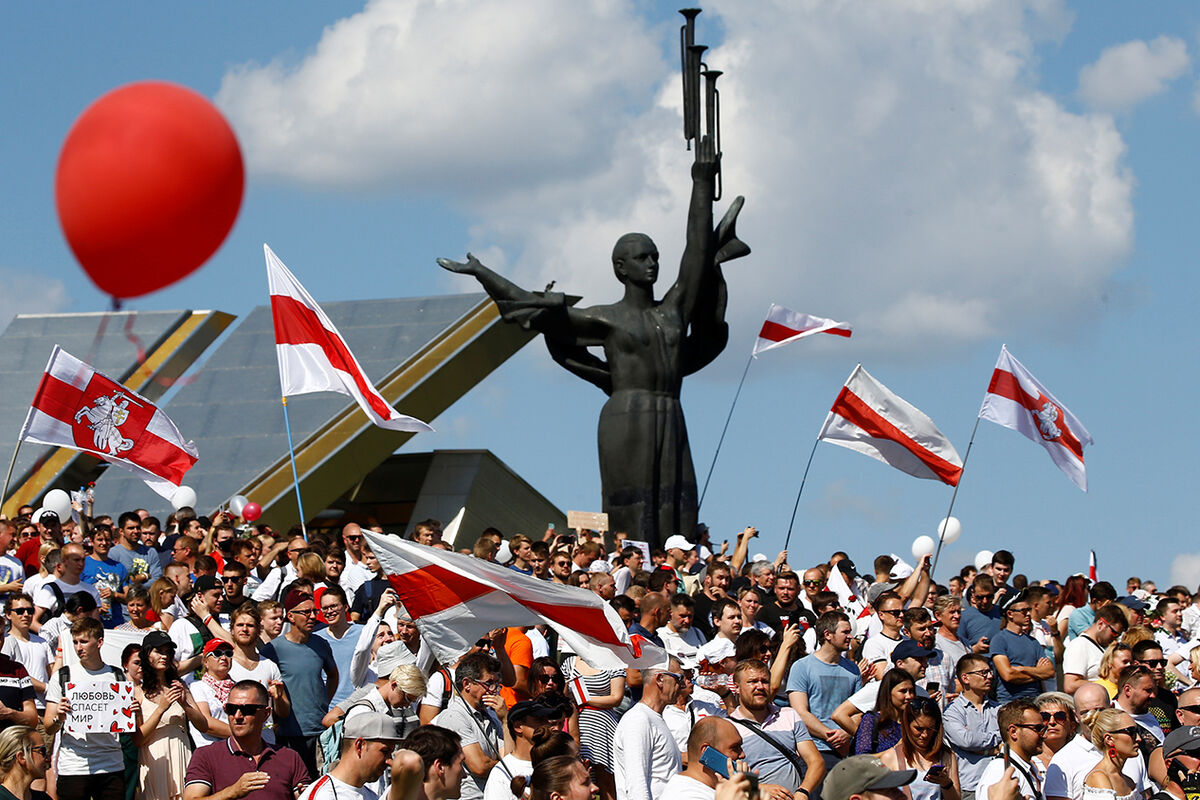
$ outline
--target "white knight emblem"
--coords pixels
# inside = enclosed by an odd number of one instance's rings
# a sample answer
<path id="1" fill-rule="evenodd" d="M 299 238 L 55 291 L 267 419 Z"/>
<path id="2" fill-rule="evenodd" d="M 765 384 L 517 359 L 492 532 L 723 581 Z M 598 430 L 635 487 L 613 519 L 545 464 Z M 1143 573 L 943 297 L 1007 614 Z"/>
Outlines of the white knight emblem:
<path id="1" fill-rule="evenodd" d="M 1055 440 L 1061 437 L 1063 431 L 1055 424 L 1060 416 L 1060 411 L 1052 402 L 1048 401 L 1042 405 L 1042 407 L 1034 412 L 1037 418 L 1042 437 L 1047 440 Z"/>
<path id="2" fill-rule="evenodd" d="M 129 405 L 142 406 L 120 390 L 113 392 L 111 396 L 100 396 L 92 399 L 92 406 L 85 406 L 76 412 L 75 420 L 78 424 L 85 416 L 88 421 L 87 425 L 92 431 L 96 449 L 115 456 L 132 449 L 135 443 L 122 435 L 119 427 L 129 419 Z"/>

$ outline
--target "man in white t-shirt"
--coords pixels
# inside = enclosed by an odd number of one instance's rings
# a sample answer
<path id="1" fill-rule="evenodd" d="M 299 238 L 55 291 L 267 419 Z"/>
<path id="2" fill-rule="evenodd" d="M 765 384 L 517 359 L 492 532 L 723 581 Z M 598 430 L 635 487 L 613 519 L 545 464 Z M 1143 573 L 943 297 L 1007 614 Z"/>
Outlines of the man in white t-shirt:
<path id="1" fill-rule="evenodd" d="M 880 632 L 869 637 L 862 648 L 862 658 L 873 665 L 885 666 L 890 659 L 892 650 L 901 642 L 901 628 L 905 601 L 896 592 L 886 591 L 880 594 L 873 603 L 874 608 L 881 625 Z M 883 675 L 881 667 L 876 674 Z"/>
<path id="2" fill-rule="evenodd" d="M 3 637 L 3 644 L 0 651 L 25 667 L 32 682 L 35 693 L 35 704 L 39 712 L 44 711 L 46 684 L 49 680 L 49 670 L 54 658 L 53 650 L 42 637 L 29 631 L 34 611 L 32 602 L 28 595 L 16 594 L 8 599 L 6 613 L 10 627 L 7 635 Z"/>
<path id="3" fill-rule="evenodd" d="M 45 614 L 56 615 L 63 612 L 62 603 L 68 595 L 80 592 L 86 592 L 94 597 L 99 606 L 101 597 L 95 586 L 82 580 L 82 574 L 86 561 L 86 555 L 82 545 L 69 543 L 60 548 L 62 560 L 58 568 L 58 574 L 54 579 L 44 582 L 33 598 L 35 608 L 34 621 L 31 629 L 37 633 L 41 627 L 39 620 Z M 60 595 L 64 600 L 59 600 Z"/>
<path id="4" fill-rule="evenodd" d="M 483 795 L 484 800 L 512 800 L 513 795 L 509 785 L 514 777 L 529 777 L 533 770 L 531 755 L 534 736 L 558 711 L 531 699 L 514 704 L 508 713 L 506 724 L 513 743 L 513 751 L 503 756 L 496 767 L 492 769 L 484 786 Z"/>
<path id="5" fill-rule="evenodd" d="M 1083 683 L 1096 679 L 1099 675 L 1099 665 L 1105 649 L 1123 634 L 1127 627 L 1126 617 L 1117 604 L 1110 603 L 1096 610 L 1093 623 L 1067 645 L 1063 656 L 1064 690 L 1069 694 L 1073 694 Z"/>
<path id="6" fill-rule="evenodd" d="M 680 663 L 671 656 L 666 663 L 654 668 L 642 670 L 643 694 L 641 701 L 630 708 L 622 717 L 616 728 L 613 750 L 617 796 L 618 800 L 649 800 L 661 797 L 667 783 L 682 767 L 679 749 L 662 716 L 664 708 L 672 703 L 680 687 Z"/>
<path id="7" fill-rule="evenodd" d="M 75 681 L 124 679 L 114 669 L 103 662 L 100 653 L 105 629 L 100 621 L 91 617 L 84 617 L 73 624 L 71 632 L 73 645 L 80 664 L 68 676 L 60 674 L 53 675 L 46 688 L 46 706 L 43 722 L 48 738 L 61 730 L 54 767 L 57 777 L 58 800 L 123 800 L 125 796 L 124 761 L 118 733 L 87 733 L 77 737 L 63 727 L 71 715 L 69 698 L 64 696 L 63 688 L 68 679 Z"/>
<path id="8" fill-rule="evenodd" d="M 381 778 L 391 759 L 392 796 L 411 797 L 422 780 L 424 769 L 421 759 L 415 752 L 403 750 L 393 753 L 396 744 L 401 741 L 397 736 L 394 722 L 388 714 L 372 712 L 358 715 L 345 722 L 339 760 L 328 773 L 317 780 L 299 795 L 298 800 L 378 800 L 377 795 L 365 786 Z"/>
<path id="9" fill-rule="evenodd" d="M 671 777 L 660 795 L 655 795 L 661 800 L 714 800 L 716 787 L 723 777 L 701 762 L 701 755 L 706 748 L 713 748 L 725 758 L 739 761 L 745 758 L 742 747 L 742 737 L 734 724 L 725 719 L 717 717 L 706 717 L 695 725 L 687 741 L 688 766 L 685 770 Z"/>
<path id="10" fill-rule="evenodd" d="M 9 520 L 3 518 L 0 522 L 0 598 L 22 591 L 25 574 L 24 564 L 8 551 L 12 546 L 17 533 L 16 526 Z"/>

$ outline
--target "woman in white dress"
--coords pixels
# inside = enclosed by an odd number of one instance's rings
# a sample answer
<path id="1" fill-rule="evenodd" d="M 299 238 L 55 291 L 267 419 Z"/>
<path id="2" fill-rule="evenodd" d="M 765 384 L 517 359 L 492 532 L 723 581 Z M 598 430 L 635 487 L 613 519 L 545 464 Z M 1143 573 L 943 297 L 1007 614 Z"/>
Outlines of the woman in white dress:
<path id="1" fill-rule="evenodd" d="M 1122 770 L 1127 759 L 1136 758 L 1140 755 L 1139 746 L 1140 729 L 1130 715 L 1118 709 L 1102 709 L 1092 722 L 1092 743 L 1102 754 L 1101 762 L 1085 777 L 1082 793 L 1083 800 L 1133 800 L 1137 794 L 1136 788 Z"/>

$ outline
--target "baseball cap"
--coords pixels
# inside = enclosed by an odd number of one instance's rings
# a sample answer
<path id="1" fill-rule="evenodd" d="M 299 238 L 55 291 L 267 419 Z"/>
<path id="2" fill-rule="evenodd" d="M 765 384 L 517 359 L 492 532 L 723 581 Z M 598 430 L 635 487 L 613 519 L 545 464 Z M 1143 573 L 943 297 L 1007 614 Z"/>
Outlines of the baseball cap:
<path id="1" fill-rule="evenodd" d="M 217 649 L 223 646 L 230 648 L 232 651 L 232 646 L 230 643 L 218 638 L 214 638 L 205 644 L 203 650 L 203 654 L 206 656 L 212 653 Z"/>
<path id="2" fill-rule="evenodd" d="M 377 652 L 376 666 L 377 674 L 381 677 L 388 677 L 398 666 L 415 663 L 416 659 L 403 641 L 397 640 L 380 646 Z"/>
<path id="3" fill-rule="evenodd" d="M 676 534 L 667 538 L 663 548 L 668 551 L 676 548 L 684 550 L 690 550 L 694 549 L 694 545 L 687 540 L 684 536 Z"/>
<path id="4" fill-rule="evenodd" d="M 1162 757 L 1167 758 L 1180 753 L 1186 753 L 1193 754 L 1200 750 L 1200 727 L 1194 726 L 1184 726 L 1171 731 L 1164 739 Z"/>
<path id="5" fill-rule="evenodd" d="M 708 642 L 699 649 L 699 654 L 701 658 L 711 664 L 716 664 L 725 659 L 734 657 L 736 654 L 736 647 L 733 641 L 723 637 L 718 636 Z"/>
<path id="6" fill-rule="evenodd" d="M 507 719 L 513 724 L 519 724 L 524 720 L 528 718 L 540 719 L 544 720 L 553 718 L 558 715 L 559 710 L 539 701 L 526 700 L 515 703 L 509 711 Z"/>
<path id="7" fill-rule="evenodd" d="M 1143 612 L 1149 607 L 1146 603 L 1134 596 L 1126 596 L 1118 599 L 1116 602 L 1134 611 Z"/>
<path id="8" fill-rule="evenodd" d="M 870 790 L 896 788 L 910 784 L 916 778 L 916 770 L 911 769 L 895 771 L 888 769 L 878 757 L 873 755 L 859 755 L 843 759 L 831 769 L 825 778 L 821 793 L 824 800 L 847 800 L 851 795 Z"/>
<path id="9" fill-rule="evenodd" d="M 611 566 L 605 561 L 601 559 L 597 559 L 591 563 L 588 569 L 588 573 L 609 573 L 611 570 Z"/>
<path id="10" fill-rule="evenodd" d="M 150 631 L 143 639 L 142 644 L 142 648 L 147 650 L 160 647 L 168 647 L 173 650 L 176 649 L 176 645 L 164 631 Z"/>
<path id="11" fill-rule="evenodd" d="M 904 658 L 929 658 L 933 656 L 934 652 L 933 650 L 920 646 L 917 642 L 911 639 L 904 639 L 893 649 L 891 657 L 894 664 Z"/>
<path id="12" fill-rule="evenodd" d="M 198 593 L 222 588 L 222 582 L 214 576 L 210 575 L 202 575 L 193 582 L 193 590 Z"/>
<path id="13" fill-rule="evenodd" d="M 313 596 L 298 589 L 291 589 L 285 597 L 283 605 L 286 611 L 290 611 L 303 602 L 313 600 Z"/>
<path id="14" fill-rule="evenodd" d="M 36 511 L 31 519 L 31 521 L 37 524 L 48 525 L 60 523 L 60 518 L 55 511 L 45 508 L 41 508 Z"/>
<path id="15" fill-rule="evenodd" d="M 883 582 L 881 583 L 875 583 L 868 587 L 866 594 L 868 602 L 873 604 L 880 594 L 886 591 L 893 590 L 900 585 L 899 582 Z"/>
<path id="16" fill-rule="evenodd" d="M 395 720 L 389 714 L 378 712 L 367 712 L 350 717 L 344 724 L 343 737 L 349 739 L 363 739 L 388 742 L 399 742 L 403 739 L 397 733 Z"/>

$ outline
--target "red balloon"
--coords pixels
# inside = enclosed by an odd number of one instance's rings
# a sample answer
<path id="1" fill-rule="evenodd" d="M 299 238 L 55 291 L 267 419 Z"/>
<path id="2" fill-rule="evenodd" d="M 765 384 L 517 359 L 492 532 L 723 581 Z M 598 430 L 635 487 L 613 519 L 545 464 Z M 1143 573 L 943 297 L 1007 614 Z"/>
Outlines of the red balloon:
<path id="1" fill-rule="evenodd" d="M 260 518 L 262 513 L 262 510 L 260 505 L 254 502 L 249 502 L 244 506 L 241 517 L 248 522 L 253 522 Z"/>
<path id="2" fill-rule="evenodd" d="M 201 266 L 224 241 L 238 214 L 244 187 L 244 168 L 238 143 L 228 122 L 208 100 L 192 90 L 170 83 L 149 81 L 130 84 L 106 94 L 86 109 L 69 131 L 58 161 L 55 190 L 57 209 L 64 234 L 78 261 L 100 289 L 116 298 L 138 297 L 172 284 Z"/>

